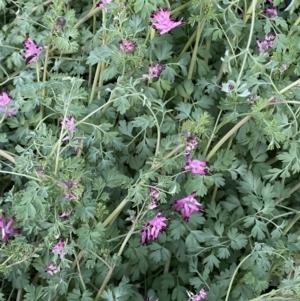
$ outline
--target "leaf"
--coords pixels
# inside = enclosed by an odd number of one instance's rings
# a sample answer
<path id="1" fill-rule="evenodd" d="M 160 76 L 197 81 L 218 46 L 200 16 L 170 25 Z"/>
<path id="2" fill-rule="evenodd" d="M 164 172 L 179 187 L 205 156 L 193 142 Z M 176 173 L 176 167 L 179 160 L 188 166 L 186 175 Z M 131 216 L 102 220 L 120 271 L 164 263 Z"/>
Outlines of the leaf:
<path id="1" fill-rule="evenodd" d="M 169 228 L 171 231 L 171 236 L 174 240 L 178 240 L 186 232 L 186 228 L 185 227 L 182 223 L 182 221 L 178 220 L 172 220 L 169 226 Z"/>
<path id="2" fill-rule="evenodd" d="M 169 250 L 168 250 L 165 248 L 156 243 L 152 242 L 150 246 L 149 245 L 149 249 L 153 251 L 153 250 L 155 251 L 151 253 L 149 257 L 151 259 L 155 262 L 158 263 L 161 261 L 165 261 L 167 260 L 170 253 Z"/>
<path id="3" fill-rule="evenodd" d="M 205 268 L 207 268 L 211 271 L 212 271 L 214 267 L 218 268 L 220 263 L 220 262 L 217 257 L 213 254 L 208 255 L 205 259 L 204 257 L 203 263 L 205 264 Z"/>
<path id="4" fill-rule="evenodd" d="M 181 121 L 185 119 L 189 118 L 191 112 L 192 106 L 192 105 L 188 103 L 184 103 L 182 102 L 178 104 L 177 107 L 174 108 L 178 111 L 179 111 L 179 114 L 177 114 L 176 119 L 180 119 L 178 120 Z"/>
<path id="5" fill-rule="evenodd" d="M 105 233 L 104 231 L 104 227 L 105 227 L 102 223 L 98 223 L 95 228 L 90 228 L 89 224 L 84 224 L 77 230 L 78 238 L 77 242 L 79 247 L 82 249 L 87 250 L 96 250 L 96 246 L 100 244 Z"/>
<path id="6" fill-rule="evenodd" d="M 186 295 L 186 288 L 177 284 L 177 285 L 172 291 L 172 300 L 175 301 L 186 301 L 187 296 Z"/>
<path id="7" fill-rule="evenodd" d="M 169 59 L 172 55 L 173 52 L 172 49 L 173 46 L 167 42 L 165 40 L 165 42 L 158 44 L 155 48 L 154 46 L 153 51 L 155 55 L 156 56 L 158 61 L 161 61 Z"/>
<path id="8" fill-rule="evenodd" d="M 110 59 L 111 57 L 113 52 L 117 50 L 116 46 L 109 44 L 111 45 L 107 45 L 105 44 L 98 47 L 97 47 L 93 50 L 90 53 L 87 59 L 87 64 L 93 65 L 99 62 L 104 62 Z"/>
<path id="9" fill-rule="evenodd" d="M 229 250 L 227 249 L 229 248 L 219 248 L 217 251 L 217 257 L 221 259 L 225 259 L 229 258 L 230 254 Z"/>
<path id="10" fill-rule="evenodd" d="M 232 249 L 237 250 L 238 250 L 246 246 L 248 242 L 247 237 L 246 235 L 239 233 L 237 228 L 231 228 L 227 233 L 228 237 L 230 240 L 230 245 Z"/>

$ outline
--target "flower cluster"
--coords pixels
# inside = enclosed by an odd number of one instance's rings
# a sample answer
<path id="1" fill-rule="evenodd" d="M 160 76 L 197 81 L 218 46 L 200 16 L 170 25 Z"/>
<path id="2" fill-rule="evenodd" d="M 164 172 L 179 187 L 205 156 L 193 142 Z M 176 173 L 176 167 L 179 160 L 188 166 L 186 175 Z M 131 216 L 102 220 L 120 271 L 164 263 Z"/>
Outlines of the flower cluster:
<path id="1" fill-rule="evenodd" d="M 106 4 L 108 4 L 112 2 L 112 0 L 101 0 L 96 4 L 96 8 L 97 7 L 101 9 L 105 9 Z"/>
<path id="2" fill-rule="evenodd" d="M 61 260 L 62 259 L 63 259 L 65 254 L 67 254 L 64 251 L 65 244 L 63 240 L 61 239 L 60 239 L 56 246 L 51 249 L 51 253 L 55 253 L 59 254 Z"/>
<path id="3" fill-rule="evenodd" d="M 69 117 L 71 118 L 66 117 L 62 122 L 61 120 L 62 129 L 64 130 L 68 130 L 73 134 L 74 134 L 76 130 L 75 125 L 75 120 L 74 116 Z M 69 136 L 65 136 L 62 140 L 62 141 L 66 141 L 69 140 Z"/>
<path id="4" fill-rule="evenodd" d="M 148 208 L 151 209 L 157 208 L 158 204 L 157 200 L 159 196 L 159 192 L 155 187 L 151 186 L 150 189 L 149 197 L 150 197 L 152 203 L 150 204 Z"/>
<path id="5" fill-rule="evenodd" d="M 186 154 L 187 162 L 183 170 L 191 170 L 191 175 L 193 176 L 197 174 L 203 175 L 207 175 L 208 173 L 208 162 L 206 161 L 202 161 L 197 159 L 191 160 L 190 154 Z"/>
<path id="6" fill-rule="evenodd" d="M 9 107 L 12 103 L 12 99 L 9 96 L 4 90 L 0 95 L 0 114 L 2 113 L 6 113 L 7 115 L 11 117 L 11 116 L 15 115 L 16 111 L 17 110 L 13 108 L 9 108 Z"/>
<path id="7" fill-rule="evenodd" d="M 42 52 L 42 50 L 46 47 L 42 46 L 39 46 L 39 47 L 35 44 L 31 38 L 27 37 L 27 38 L 23 43 L 23 44 L 25 48 L 24 59 L 26 59 L 26 63 L 29 64 L 30 64 L 38 60 Z"/>
<path id="8" fill-rule="evenodd" d="M 136 44 L 136 43 L 130 40 L 127 39 L 123 42 L 119 42 L 119 45 L 120 49 L 128 53 L 129 53 L 134 51 L 137 45 Z"/>
<path id="9" fill-rule="evenodd" d="M 73 181 L 69 180 L 65 182 L 64 185 L 66 189 L 67 190 L 63 193 L 63 197 L 70 200 L 76 200 L 77 198 L 77 196 L 75 192 L 74 191 L 78 185 L 78 181 Z"/>
<path id="10" fill-rule="evenodd" d="M 160 35 L 162 35 L 168 32 L 172 29 L 184 23 L 182 19 L 178 20 L 176 20 L 170 17 L 170 8 L 162 8 L 161 6 L 157 6 L 157 11 L 153 11 L 151 15 L 149 16 L 154 20 L 150 22 L 149 21 L 149 25 L 156 30 L 160 30 L 159 36 Z"/>
<path id="11" fill-rule="evenodd" d="M 202 205 L 195 199 L 196 193 L 197 192 L 194 192 L 186 197 L 178 200 L 173 203 L 172 206 L 173 210 L 178 211 L 180 211 L 184 219 L 188 221 L 190 217 L 190 215 L 194 212 L 202 212 L 203 210 Z"/>
<path id="12" fill-rule="evenodd" d="M 273 34 L 269 34 L 271 35 L 265 35 L 265 40 L 263 41 L 256 40 L 258 41 L 256 41 L 258 45 L 259 49 L 260 54 L 261 53 L 265 51 L 267 49 L 269 49 L 273 47 L 273 42 L 275 38 L 275 35 Z"/>
<path id="13" fill-rule="evenodd" d="M 4 213 L 2 213 L 2 217 L 0 222 L 0 226 L 2 234 L 2 240 L 6 243 L 8 243 L 11 234 L 20 234 L 21 230 L 20 228 L 11 228 L 11 227 L 15 220 L 15 216 L 13 216 L 6 224 L 6 214 Z"/>
<path id="14" fill-rule="evenodd" d="M 61 218 L 65 218 L 69 217 L 72 212 L 72 210 L 67 212 L 63 212 L 58 216 Z"/>
<path id="15" fill-rule="evenodd" d="M 58 273 L 60 271 L 60 267 L 55 265 L 51 263 L 49 263 L 46 267 L 45 272 L 50 275 L 54 275 Z"/>
<path id="16" fill-rule="evenodd" d="M 200 301 L 206 298 L 207 297 L 207 293 L 204 288 L 202 288 L 199 293 L 198 292 L 195 296 L 192 292 L 188 291 L 187 292 L 187 293 L 189 297 L 189 301 Z"/>
<path id="17" fill-rule="evenodd" d="M 144 74 L 143 77 L 146 78 L 150 79 L 157 78 L 159 77 L 161 73 L 164 69 L 165 68 L 162 64 L 158 63 L 155 65 L 150 65 L 148 66 L 149 70 L 149 74 Z"/>
<path id="18" fill-rule="evenodd" d="M 270 18 L 270 20 L 275 19 L 273 18 L 277 16 L 277 12 L 276 8 L 272 7 L 270 8 L 265 9 L 264 13 L 265 13 L 268 18 Z"/>
<path id="19" fill-rule="evenodd" d="M 146 223 L 146 224 L 142 230 L 142 245 L 143 245 L 151 241 L 152 240 L 157 240 L 160 232 L 162 232 L 166 230 L 167 226 L 168 225 L 164 222 L 169 219 L 168 218 L 162 216 L 162 212 L 160 211 L 152 220 Z"/>
<path id="20" fill-rule="evenodd" d="M 196 147 L 197 147 L 199 143 L 199 139 L 195 136 L 192 136 L 188 138 L 187 137 L 185 152 L 186 155 L 190 154 L 192 150 L 196 149 Z"/>

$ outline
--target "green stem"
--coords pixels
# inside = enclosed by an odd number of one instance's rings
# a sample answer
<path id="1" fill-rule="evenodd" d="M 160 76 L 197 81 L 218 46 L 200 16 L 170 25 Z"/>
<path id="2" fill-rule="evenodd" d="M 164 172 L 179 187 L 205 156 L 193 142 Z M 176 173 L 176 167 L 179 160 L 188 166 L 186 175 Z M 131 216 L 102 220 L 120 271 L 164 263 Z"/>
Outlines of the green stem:
<path id="1" fill-rule="evenodd" d="M 115 267 L 115 265 L 113 265 L 109 270 L 109 271 L 104 280 L 94 300 L 95 301 L 99 301 L 100 298 L 102 293 L 103 292 L 111 277 Z M 120 256 L 121 256 L 125 248 L 125 247 L 131 236 L 134 231 L 136 224 L 134 223 L 131 228 L 123 242 L 121 246 L 117 255 Z"/>
<path id="2" fill-rule="evenodd" d="M 173 15 L 181 11 L 186 8 L 186 7 L 190 5 L 190 4 L 188 1 L 186 4 L 182 4 L 182 5 L 178 7 L 173 10 L 172 10 L 170 14 Z"/>
<path id="3" fill-rule="evenodd" d="M 91 17 L 95 15 L 98 11 L 99 13 L 99 8 L 95 7 L 91 9 L 87 15 L 82 18 L 75 24 L 73 28 L 77 29 L 75 28 L 77 28 L 83 23 Z"/>
<path id="4" fill-rule="evenodd" d="M 91 104 L 93 100 L 95 95 L 95 91 L 97 86 L 98 79 L 101 71 L 102 62 L 100 62 L 102 61 L 98 62 L 95 74 L 93 83 L 91 92 L 88 104 Z"/>
<path id="5" fill-rule="evenodd" d="M 197 31 L 196 29 L 193 34 L 191 36 L 188 41 L 185 45 L 183 49 L 180 53 L 179 56 L 180 56 L 187 51 L 187 50 L 191 45 L 196 37 Z"/>
<path id="6" fill-rule="evenodd" d="M 242 76 L 245 66 L 248 55 L 248 53 L 252 40 L 252 38 L 254 30 L 255 19 L 255 15 L 256 1 L 258 0 L 253 0 L 251 5 L 252 9 L 252 18 L 250 30 L 249 37 L 248 36 L 247 50 L 245 53 L 241 68 L 236 82 L 236 86 L 239 87 L 240 83 L 240 80 Z"/>
<path id="7" fill-rule="evenodd" d="M 2 170 L 0 170 L 0 173 L 6 174 L 10 174 L 18 176 L 20 176 L 33 180 L 37 181 L 41 181 L 41 179 L 37 178 L 36 178 L 32 176 L 27 175 L 15 172 L 6 171 Z"/>
<path id="8" fill-rule="evenodd" d="M 252 116 L 249 115 L 245 117 L 239 122 L 224 136 L 222 138 L 214 147 L 209 153 L 206 158 L 207 161 L 209 161 L 213 156 L 226 141 L 228 139 L 243 125 L 249 120 L 250 120 Z"/>
<path id="9" fill-rule="evenodd" d="M 245 257 L 239 264 L 236 268 L 232 276 L 230 281 L 229 288 L 228 288 L 226 296 L 225 301 L 228 301 L 229 296 L 231 288 L 232 288 L 233 282 L 237 273 L 239 269 L 246 260 L 252 256 L 251 252 L 250 254 Z"/>
<path id="10" fill-rule="evenodd" d="M 192 79 L 193 71 L 196 63 L 196 59 L 198 50 L 199 43 L 201 35 L 202 32 L 205 25 L 205 21 L 204 19 L 200 22 L 199 22 L 196 35 L 196 39 L 192 55 L 191 61 L 189 67 L 188 76 L 187 74 L 187 79 Z M 187 97 L 185 97 L 184 101 L 186 104 L 187 100 Z"/>

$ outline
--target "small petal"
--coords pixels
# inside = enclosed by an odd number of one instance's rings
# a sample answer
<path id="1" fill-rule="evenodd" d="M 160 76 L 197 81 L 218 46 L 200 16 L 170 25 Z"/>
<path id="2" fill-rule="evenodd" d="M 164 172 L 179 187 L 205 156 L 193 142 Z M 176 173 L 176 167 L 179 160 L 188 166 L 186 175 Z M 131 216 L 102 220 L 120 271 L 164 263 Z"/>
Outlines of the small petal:
<path id="1" fill-rule="evenodd" d="M 156 30 L 160 30 L 159 36 L 160 35 L 162 35 L 168 32 L 172 29 L 184 23 L 182 19 L 178 20 L 178 21 L 170 17 L 170 9 L 168 8 L 163 8 L 159 6 L 158 5 L 158 10 L 153 12 L 152 13 L 150 17 L 154 20 L 148 24 Z"/>
<path id="2" fill-rule="evenodd" d="M 151 241 L 152 240 L 156 240 L 158 237 L 159 233 L 164 231 L 167 227 L 167 224 L 164 222 L 168 220 L 168 218 L 166 217 L 162 217 L 162 212 L 159 212 L 153 219 L 146 224 L 142 230 L 142 239 L 141 237 L 142 245 L 143 245 Z"/>
<path id="3" fill-rule="evenodd" d="M 11 103 L 12 99 L 9 97 L 7 93 L 3 91 L 0 95 L 0 106 L 7 106 Z"/>
<path id="4" fill-rule="evenodd" d="M 27 37 L 27 38 L 23 43 L 25 50 L 24 58 L 25 58 L 27 63 L 30 64 L 38 60 L 40 56 L 42 51 L 45 47 L 43 46 L 38 47 L 33 41 L 31 38 Z"/>

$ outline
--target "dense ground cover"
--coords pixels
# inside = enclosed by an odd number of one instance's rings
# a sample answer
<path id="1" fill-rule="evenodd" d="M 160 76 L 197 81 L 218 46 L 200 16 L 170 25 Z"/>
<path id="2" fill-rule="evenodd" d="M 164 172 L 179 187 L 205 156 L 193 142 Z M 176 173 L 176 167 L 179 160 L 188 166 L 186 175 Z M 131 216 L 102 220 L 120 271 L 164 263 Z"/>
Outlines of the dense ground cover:
<path id="1" fill-rule="evenodd" d="M 148 300 L 197 301 L 300 300 L 299 236 L 300 138 L 299 134 L 300 94 L 299 32 L 298 1 L 202 0 L 179 1 L 151 0 L 49 1 L 0 0 L 0 205 L 1 211 L 0 300 L 49 301 Z"/>

